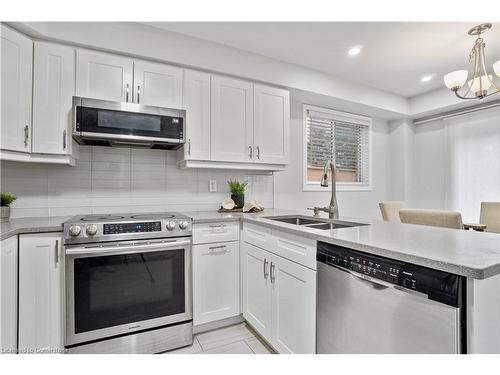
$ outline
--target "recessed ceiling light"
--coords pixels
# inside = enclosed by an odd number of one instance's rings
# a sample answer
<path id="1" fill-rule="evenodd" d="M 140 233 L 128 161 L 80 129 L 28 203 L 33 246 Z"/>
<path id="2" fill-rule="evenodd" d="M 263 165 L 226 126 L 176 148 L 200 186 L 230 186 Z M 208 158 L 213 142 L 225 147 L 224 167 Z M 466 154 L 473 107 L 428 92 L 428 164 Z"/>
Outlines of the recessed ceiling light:
<path id="1" fill-rule="evenodd" d="M 434 77 L 434 74 L 430 74 L 432 75 L 426 75 L 421 78 L 420 81 L 424 83 L 427 82 L 431 81 Z"/>
<path id="2" fill-rule="evenodd" d="M 348 50 L 348 55 L 351 56 L 356 56 L 360 54 L 362 47 L 360 46 L 354 46 Z"/>

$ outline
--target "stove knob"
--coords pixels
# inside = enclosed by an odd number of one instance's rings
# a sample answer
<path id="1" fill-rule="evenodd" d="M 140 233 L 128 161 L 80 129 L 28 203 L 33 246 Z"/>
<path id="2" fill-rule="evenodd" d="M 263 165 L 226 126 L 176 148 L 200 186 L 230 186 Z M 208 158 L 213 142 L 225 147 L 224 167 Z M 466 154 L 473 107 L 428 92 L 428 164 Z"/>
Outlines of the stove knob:
<path id="1" fill-rule="evenodd" d="M 187 229 L 189 225 L 188 221 L 184 220 L 179 222 L 179 226 L 181 230 Z"/>
<path id="2" fill-rule="evenodd" d="M 87 235 L 91 235 L 92 236 L 96 234 L 98 229 L 96 225 L 92 224 L 88 225 L 87 224 L 86 231 Z"/>
<path id="3" fill-rule="evenodd" d="M 176 228 L 176 222 L 172 221 L 168 221 L 166 224 L 166 226 L 167 230 L 172 231 Z"/>
<path id="4" fill-rule="evenodd" d="M 78 236 L 81 232 L 81 227 L 77 225 L 71 225 L 69 229 L 69 234 L 72 236 Z"/>

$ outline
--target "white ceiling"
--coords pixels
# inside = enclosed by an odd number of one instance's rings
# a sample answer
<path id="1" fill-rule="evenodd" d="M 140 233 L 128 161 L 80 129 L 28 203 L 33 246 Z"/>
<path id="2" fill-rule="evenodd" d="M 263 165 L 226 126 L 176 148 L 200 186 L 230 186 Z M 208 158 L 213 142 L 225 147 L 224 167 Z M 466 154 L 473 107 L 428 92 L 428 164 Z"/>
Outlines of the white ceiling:
<path id="1" fill-rule="evenodd" d="M 474 42 L 474 38 L 467 35 L 468 29 L 475 23 L 458 23 L 400 22 L 396 23 L 378 22 L 257 22 L 251 23 L 229 22 L 152 22 L 148 25 L 215 42 L 320 71 L 345 80 L 374 87 L 407 97 L 411 97 L 444 86 L 442 76 L 450 71 L 468 67 L 468 54 Z M 496 23 L 490 31 L 484 35 L 486 46 L 487 69 L 491 69 L 491 64 L 500 58 L 500 23 Z M 356 57 L 347 56 L 347 50 L 356 45 L 363 45 L 362 53 Z M 433 74 L 434 78 L 425 84 L 420 81 L 421 76 Z"/>

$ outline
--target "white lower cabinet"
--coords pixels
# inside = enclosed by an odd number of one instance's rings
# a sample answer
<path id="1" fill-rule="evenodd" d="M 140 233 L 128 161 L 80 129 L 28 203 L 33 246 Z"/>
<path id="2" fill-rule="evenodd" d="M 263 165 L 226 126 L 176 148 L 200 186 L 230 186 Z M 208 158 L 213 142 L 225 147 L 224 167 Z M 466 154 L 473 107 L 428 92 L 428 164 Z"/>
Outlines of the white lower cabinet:
<path id="1" fill-rule="evenodd" d="M 63 317 L 64 295 L 64 261 L 61 235 L 57 233 L 42 233 L 40 234 L 32 234 L 20 235 L 19 242 L 19 338 L 18 345 L 20 353 L 56 353 L 64 348 L 64 321 Z"/>
<path id="2" fill-rule="evenodd" d="M 280 353 L 315 353 L 315 338 L 316 274 L 313 270 L 247 243 L 242 243 L 242 282 L 243 304 L 243 317 Z"/>
<path id="3" fill-rule="evenodd" d="M 239 253 L 239 241 L 234 241 L 230 242 L 224 242 L 194 245 L 192 249 L 193 259 L 193 322 L 195 326 L 219 320 L 236 316 L 240 314 Z"/>
<path id="4" fill-rule="evenodd" d="M 16 236 L 1 241 L 0 256 L 0 350 L 4 353 L 15 353 L 17 346 L 17 306 L 18 252 L 18 237 Z"/>
<path id="5" fill-rule="evenodd" d="M 308 268 L 281 257 L 275 256 L 272 260 L 273 275 L 274 281 L 272 282 L 273 296 L 272 306 L 273 314 L 271 343 L 279 353 L 300 353 L 311 354 L 315 353 L 316 337 L 316 272 Z"/>
<path id="6" fill-rule="evenodd" d="M 270 341 L 272 332 L 271 328 L 272 318 L 272 294 L 271 281 L 269 275 L 269 265 L 272 255 L 266 251 L 242 241 L 242 292 L 243 296 L 242 300 L 243 316 L 263 337 Z"/>

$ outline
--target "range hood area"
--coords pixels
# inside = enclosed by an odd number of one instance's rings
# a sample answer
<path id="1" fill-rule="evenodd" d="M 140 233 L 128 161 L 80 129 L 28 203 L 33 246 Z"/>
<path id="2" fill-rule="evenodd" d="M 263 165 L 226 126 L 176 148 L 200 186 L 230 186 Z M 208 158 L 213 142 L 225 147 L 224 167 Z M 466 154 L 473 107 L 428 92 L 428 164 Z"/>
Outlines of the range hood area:
<path id="1" fill-rule="evenodd" d="M 73 101 L 73 137 L 79 144 L 107 146 L 127 146 L 160 149 L 177 149 L 185 143 L 185 124 L 186 110 L 151 106 L 127 102 L 115 102 L 74 96 Z"/>

